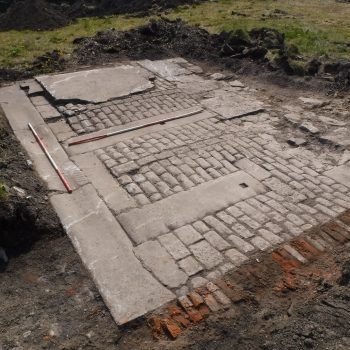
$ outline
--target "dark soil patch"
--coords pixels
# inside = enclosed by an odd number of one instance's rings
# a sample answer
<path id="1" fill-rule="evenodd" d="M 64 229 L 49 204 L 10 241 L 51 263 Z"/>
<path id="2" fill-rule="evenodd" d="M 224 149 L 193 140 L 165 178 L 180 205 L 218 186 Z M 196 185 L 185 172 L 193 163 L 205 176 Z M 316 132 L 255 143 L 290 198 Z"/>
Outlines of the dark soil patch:
<path id="1" fill-rule="evenodd" d="M 7 255 L 11 256 L 27 250 L 34 242 L 44 235 L 61 235 L 63 231 L 56 215 L 50 205 L 47 195 L 47 191 L 45 185 L 39 180 L 37 175 L 28 161 L 29 157 L 25 153 L 8 126 L 0 112 L 0 182 L 3 186 L 4 190 L 0 200 L 0 245 L 5 251 Z M 4 258 L 0 258 L 4 262 Z"/>
<path id="2" fill-rule="evenodd" d="M 95 37 L 75 39 L 76 46 L 75 55 L 79 64 L 98 64 L 114 60 L 118 58 L 145 59 L 143 58 L 153 59 L 178 56 L 197 61 L 227 68 L 239 73 L 263 76 L 283 84 L 295 84 L 295 76 L 321 77 L 310 84 L 305 84 L 321 90 L 341 90 L 350 88 L 350 62 L 336 63 L 321 62 L 314 60 L 304 69 L 298 62 L 303 63 L 296 47 L 287 45 L 283 34 L 274 29 L 267 28 L 253 29 L 249 33 L 239 30 L 232 32 L 223 32 L 219 34 L 211 34 L 205 30 L 198 27 L 188 25 L 181 20 L 173 21 L 162 19 L 126 32 L 111 30 L 97 33 Z M 327 75 L 325 80 L 323 74 Z"/>
<path id="3" fill-rule="evenodd" d="M 2 0 L 0 3 L 0 13 L 4 12 L 0 17 L 0 31 L 15 29 L 16 30 L 30 29 L 35 30 L 46 30 L 61 27 L 66 25 L 71 21 L 79 17 L 100 16 L 119 14 L 146 15 L 155 14 L 167 9 L 176 7 L 180 5 L 198 3 L 204 0 L 161 0 L 157 1 L 151 0 L 132 0 L 128 1 L 122 0 L 71 0 L 67 1 L 55 0 Z"/>
<path id="4" fill-rule="evenodd" d="M 17 348 L 28 349 L 69 349 L 132 350 L 136 349 L 151 350 L 205 350 L 215 348 L 225 350 L 233 349 L 242 350 L 300 350 L 315 349 L 322 350 L 331 349 L 348 350 L 350 334 L 350 285 L 341 285 L 342 276 L 348 274 L 346 265 L 350 261 L 349 246 L 339 246 L 335 251 L 324 254 L 305 268 L 294 272 L 295 288 L 278 292 L 275 287 L 283 274 L 268 258 L 259 263 L 255 263 L 227 277 L 242 288 L 242 292 L 228 311 L 211 315 L 208 319 L 184 332 L 176 341 L 163 340 L 154 341 L 144 318 L 124 328 L 116 326 L 87 273 L 66 236 L 36 243 L 30 253 L 11 260 L 6 272 L 0 275 L 0 297 L 2 301 L 0 323 L 0 347 L 5 350 Z"/>
<path id="5" fill-rule="evenodd" d="M 66 15 L 57 8 L 52 6 L 44 0 L 15 0 L 7 10 L 0 18 L 0 30 L 4 31 L 13 29 L 20 30 L 28 29 L 39 30 L 46 30 L 67 25 L 70 22 Z"/>

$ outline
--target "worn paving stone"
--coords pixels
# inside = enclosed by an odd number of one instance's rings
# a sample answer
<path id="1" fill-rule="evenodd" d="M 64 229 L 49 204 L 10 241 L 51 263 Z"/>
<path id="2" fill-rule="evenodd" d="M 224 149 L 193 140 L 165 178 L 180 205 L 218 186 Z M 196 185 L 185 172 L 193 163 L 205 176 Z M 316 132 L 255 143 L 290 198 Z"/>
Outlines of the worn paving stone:
<path id="1" fill-rule="evenodd" d="M 223 260 L 224 259 L 222 255 L 207 242 L 205 241 L 201 241 L 199 242 L 194 244 L 189 247 L 195 257 L 208 269 L 210 269 L 220 264 Z"/>
<path id="2" fill-rule="evenodd" d="M 158 238 L 160 242 L 167 250 L 172 256 L 175 260 L 178 260 L 183 258 L 191 254 L 187 248 L 185 246 L 173 233 L 168 233 L 170 234 L 163 235 Z"/>
<path id="3" fill-rule="evenodd" d="M 158 242 L 154 241 L 148 241 L 134 248 L 134 251 L 136 255 L 149 270 L 165 285 L 171 288 L 175 288 L 180 286 L 187 282 L 188 276 L 178 268 L 174 260 L 165 249 Z"/>
<path id="4" fill-rule="evenodd" d="M 175 230 L 175 234 L 179 237 L 181 241 L 187 245 L 187 246 L 192 244 L 202 239 L 203 238 L 199 232 L 190 225 L 187 225 Z"/>
<path id="5" fill-rule="evenodd" d="M 194 275 L 199 272 L 203 270 L 203 267 L 191 256 L 188 257 L 179 261 L 178 263 L 181 269 L 182 268 L 188 276 L 190 276 Z"/>

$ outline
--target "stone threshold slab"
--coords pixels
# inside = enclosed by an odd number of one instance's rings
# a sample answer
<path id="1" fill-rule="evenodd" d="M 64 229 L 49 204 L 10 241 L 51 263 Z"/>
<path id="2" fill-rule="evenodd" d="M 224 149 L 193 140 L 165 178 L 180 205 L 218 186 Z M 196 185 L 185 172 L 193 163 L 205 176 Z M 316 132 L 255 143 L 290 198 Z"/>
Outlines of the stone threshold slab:
<path id="1" fill-rule="evenodd" d="M 174 299 L 175 295 L 156 280 L 142 265 L 134 254 L 132 244 L 124 231 L 95 190 L 92 185 L 88 184 L 70 194 L 63 194 L 53 195 L 50 200 L 75 248 L 90 273 L 113 317 L 117 324 L 122 325 L 153 310 Z"/>
<path id="2" fill-rule="evenodd" d="M 237 171 L 237 172 L 197 186 L 187 191 L 178 193 L 155 203 L 147 205 L 141 208 L 136 208 L 129 211 L 118 216 L 118 220 L 129 235 L 136 244 L 140 244 L 149 240 L 153 239 L 174 229 L 195 221 L 215 212 L 223 209 L 240 201 L 265 192 L 265 186 L 259 182 L 244 171 Z"/>

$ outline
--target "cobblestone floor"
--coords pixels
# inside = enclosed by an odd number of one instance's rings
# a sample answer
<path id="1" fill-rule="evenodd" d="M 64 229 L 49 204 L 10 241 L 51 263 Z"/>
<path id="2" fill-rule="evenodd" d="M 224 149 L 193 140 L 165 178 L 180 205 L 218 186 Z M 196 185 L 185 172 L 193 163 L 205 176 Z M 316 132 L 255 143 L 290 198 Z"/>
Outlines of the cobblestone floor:
<path id="1" fill-rule="evenodd" d="M 98 275 L 95 271 L 97 258 L 87 247 L 105 245 L 109 252 L 108 240 L 115 240 L 107 229 L 96 228 L 91 237 L 75 233 L 74 226 L 99 212 L 100 205 L 105 205 L 109 214 L 104 213 L 105 221 L 121 224 L 127 251 L 131 249 L 131 257 L 125 258 L 111 254 L 110 274 L 124 264 L 127 275 L 136 256 L 144 275 L 153 279 L 171 294 L 160 293 L 166 303 L 171 295 L 180 295 L 239 266 L 260 251 L 265 251 L 296 237 L 315 226 L 328 221 L 350 208 L 350 179 L 345 167 L 350 158 L 344 158 L 345 153 L 330 146 L 318 144 L 313 133 L 313 142 L 307 146 L 293 147 L 284 140 L 285 127 L 281 121 L 284 115 L 277 115 L 266 105 L 263 112 L 254 91 L 235 82 L 216 80 L 203 74 L 201 69 L 180 60 L 167 60 L 159 62 L 146 62 L 145 67 L 155 74 L 154 88 L 141 93 L 96 104 L 68 103 L 56 106 L 61 114 L 49 113 L 66 121 L 62 133 L 73 136 L 131 123 L 169 113 L 181 113 L 188 108 L 196 106 L 204 108 L 203 114 L 182 119 L 178 123 L 159 125 L 154 129 L 145 129 L 140 133 L 112 137 L 103 142 L 95 141 L 80 148 L 68 147 L 68 141 L 60 142 L 69 156 L 90 157 L 98 162 L 87 167 L 87 182 L 93 187 L 96 192 L 93 209 L 82 209 L 81 217 L 74 220 L 67 213 L 70 224 L 65 224 L 74 243 L 98 282 L 117 321 L 124 320 L 113 307 L 117 300 L 105 284 L 106 278 L 99 275 L 104 268 L 109 271 L 105 261 Z M 47 102 L 39 95 L 30 99 L 44 119 L 48 112 Z M 131 318 L 155 308 L 158 304 L 146 305 L 148 301 L 143 301 L 141 309 L 127 315 Z M 56 118 L 48 123 L 60 141 L 57 131 L 63 127 L 55 128 Z M 192 93 L 191 81 L 200 83 Z M 135 282 L 139 277 L 130 275 L 127 280 Z M 252 106 L 259 106 L 259 112 L 252 112 Z M 290 120 L 290 105 L 285 112 Z M 140 237 L 140 232 L 147 232 L 147 237 Z M 237 115 L 237 105 L 242 116 Z M 212 200 L 208 197 L 207 192 L 212 194 Z M 224 192 L 234 193 L 231 197 Z M 129 310 L 134 307 L 130 301 Z M 220 104 L 220 112 L 215 109 Z M 124 287 L 113 285 L 116 289 Z"/>
<path id="2" fill-rule="evenodd" d="M 97 104 L 89 104 L 69 103 L 65 105 L 58 106 L 58 110 L 66 117 L 68 122 L 72 129 L 78 134 L 84 134 L 104 129 L 115 126 L 124 125 L 136 121 L 165 114 L 167 113 L 182 110 L 197 105 L 196 101 L 188 96 L 178 89 L 171 83 L 159 77 L 155 82 L 155 89 L 141 94 L 138 94 Z"/>

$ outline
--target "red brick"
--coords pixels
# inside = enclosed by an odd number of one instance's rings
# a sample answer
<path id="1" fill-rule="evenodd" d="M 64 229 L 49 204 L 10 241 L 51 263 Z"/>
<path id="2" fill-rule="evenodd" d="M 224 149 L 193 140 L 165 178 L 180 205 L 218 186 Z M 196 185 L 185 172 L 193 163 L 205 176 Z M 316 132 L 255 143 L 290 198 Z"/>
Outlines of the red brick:
<path id="1" fill-rule="evenodd" d="M 209 308 L 210 310 L 214 312 L 220 310 L 221 307 L 213 296 L 214 295 L 209 294 L 205 296 L 204 295 L 204 299 L 206 304 Z"/>
<path id="2" fill-rule="evenodd" d="M 181 333 L 182 332 L 181 329 L 177 323 L 171 319 L 162 319 L 162 324 L 163 328 L 172 339 L 176 339 Z"/>
<path id="3" fill-rule="evenodd" d="M 323 231 L 334 239 L 339 242 L 345 242 L 346 240 L 346 238 L 334 229 L 334 225 L 330 223 L 326 225 L 324 225 L 321 227 L 322 231 Z"/>
<path id="4" fill-rule="evenodd" d="M 152 334 L 155 339 L 160 339 L 162 334 L 162 326 L 161 328 L 162 321 L 160 317 L 158 316 L 153 316 L 149 319 L 148 320 L 148 324 L 152 331 Z"/>
<path id="5" fill-rule="evenodd" d="M 189 327 L 191 323 L 187 318 L 182 315 L 175 315 L 171 318 L 174 320 L 183 327 L 185 328 Z"/>
<path id="6" fill-rule="evenodd" d="M 196 323 L 200 322 L 203 318 L 202 314 L 198 311 L 192 308 L 188 309 L 187 308 L 187 313 L 192 322 Z"/>
<path id="7" fill-rule="evenodd" d="M 200 295 L 196 292 L 192 292 L 188 294 L 188 296 L 192 302 L 195 307 L 196 307 L 204 303 L 204 301 L 201 295 Z"/>
<path id="8" fill-rule="evenodd" d="M 181 310 L 178 306 L 174 304 L 171 304 L 167 306 L 167 310 L 169 315 L 171 316 L 176 315 L 181 315 Z"/>

